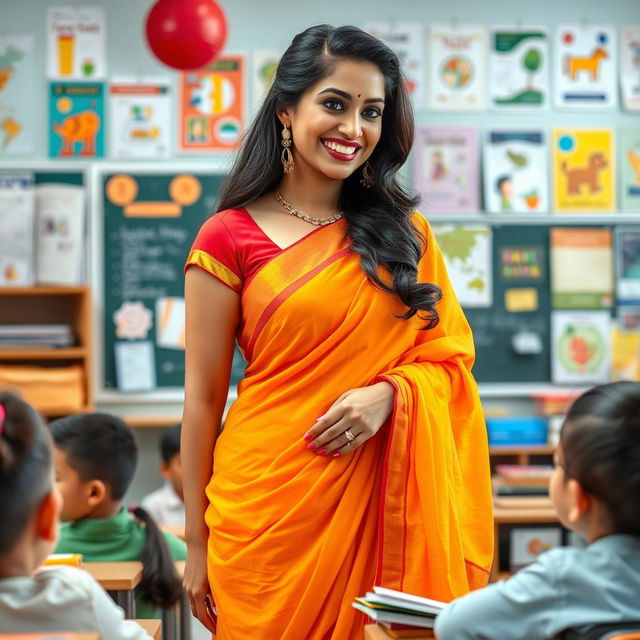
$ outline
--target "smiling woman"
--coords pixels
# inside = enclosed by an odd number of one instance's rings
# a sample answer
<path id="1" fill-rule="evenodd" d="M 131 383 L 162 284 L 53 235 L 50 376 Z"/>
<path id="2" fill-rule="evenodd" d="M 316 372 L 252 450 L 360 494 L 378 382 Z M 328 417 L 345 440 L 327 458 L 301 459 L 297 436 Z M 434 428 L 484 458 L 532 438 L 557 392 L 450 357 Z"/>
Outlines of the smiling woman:
<path id="1" fill-rule="evenodd" d="M 473 345 L 470 330 L 450 286 L 444 264 L 427 221 L 415 211 L 417 199 L 397 182 L 397 172 L 407 159 L 413 136 L 413 115 L 396 54 L 377 39 L 356 28 L 319 25 L 296 36 L 279 63 L 273 83 L 245 139 L 223 190 L 218 212 L 202 226 L 186 264 L 186 395 L 181 448 L 189 555 L 184 578 L 193 611 L 222 640 L 271 637 L 286 640 L 349 640 L 362 637 L 363 617 L 350 606 L 354 598 L 378 584 L 446 601 L 486 582 L 493 549 L 487 435 L 472 373 Z M 226 399 L 234 339 L 249 362 L 221 434 L 219 429 Z M 206 600 L 214 600 L 217 612 L 207 610 Z"/>

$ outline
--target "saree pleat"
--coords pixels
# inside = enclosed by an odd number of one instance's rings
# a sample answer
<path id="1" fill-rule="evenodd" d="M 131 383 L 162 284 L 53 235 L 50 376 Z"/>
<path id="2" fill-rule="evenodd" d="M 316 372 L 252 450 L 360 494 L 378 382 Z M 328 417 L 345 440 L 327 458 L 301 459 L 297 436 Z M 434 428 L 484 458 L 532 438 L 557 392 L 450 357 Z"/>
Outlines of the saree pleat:
<path id="1" fill-rule="evenodd" d="M 219 615 L 217 639 L 347 640 L 361 638 L 363 617 L 350 606 L 353 598 L 371 589 L 374 582 L 447 601 L 486 582 L 493 548 L 487 442 L 476 387 L 470 372 L 474 352 L 469 328 L 450 287 L 443 264 L 428 225 L 418 216 L 429 245 L 420 267 L 420 278 L 442 286 L 441 323 L 432 331 L 419 331 L 422 321 L 396 318 L 405 311 L 398 298 L 369 284 L 354 253 L 349 248 L 343 220 L 328 226 L 268 261 L 245 286 L 242 295 L 242 318 L 237 341 L 250 362 L 215 448 L 212 479 L 208 486 L 209 576 Z M 394 413 L 380 432 L 352 454 L 333 459 L 308 451 L 302 436 L 343 392 L 384 378 L 396 389 Z"/>

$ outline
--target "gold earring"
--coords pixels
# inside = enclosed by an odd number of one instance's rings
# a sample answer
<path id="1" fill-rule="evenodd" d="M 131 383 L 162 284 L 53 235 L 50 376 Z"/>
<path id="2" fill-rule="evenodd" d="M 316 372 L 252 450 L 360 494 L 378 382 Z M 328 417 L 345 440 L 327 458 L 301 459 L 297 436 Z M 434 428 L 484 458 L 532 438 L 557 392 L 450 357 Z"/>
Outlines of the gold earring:
<path id="1" fill-rule="evenodd" d="M 362 172 L 362 176 L 360 180 L 360 183 L 364 188 L 369 189 L 376 183 L 372 174 L 371 167 L 368 161 L 364 165 Z"/>
<path id="2" fill-rule="evenodd" d="M 292 171 L 294 162 L 291 150 L 292 144 L 291 133 L 286 124 L 284 124 L 281 134 L 281 144 L 283 148 L 281 154 L 281 160 L 284 172 L 286 175 Z"/>

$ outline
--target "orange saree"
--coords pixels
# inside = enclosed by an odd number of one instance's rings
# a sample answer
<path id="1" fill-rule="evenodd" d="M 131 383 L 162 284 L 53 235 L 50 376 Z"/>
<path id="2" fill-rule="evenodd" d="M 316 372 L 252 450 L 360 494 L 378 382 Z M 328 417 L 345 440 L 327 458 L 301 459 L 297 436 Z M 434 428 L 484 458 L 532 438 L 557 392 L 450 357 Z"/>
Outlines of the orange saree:
<path id="1" fill-rule="evenodd" d="M 214 451 L 213 475 L 208 486 L 209 577 L 219 616 L 217 640 L 360 640 L 365 617 L 351 607 L 352 600 L 378 584 L 446 601 L 487 583 L 493 549 L 491 499 L 486 433 L 476 386 L 470 372 L 474 356 L 471 332 L 450 285 L 439 250 L 427 222 L 416 213 L 415 220 L 429 243 L 420 265 L 420 280 L 437 283 L 443 290 L 438 327 L 422 332 L 419 318 L 404 321 L 395 317 L 405 310 L 396 296 L 380 291 L 368 282 L 345 236 L 345 220 L 321 228 L 269 260 L 245 283 L 241 293 L 242 314 L 237 340 L 249 364 Z M 389 381 L 396 390 L 394 411 L 384 428 L 351 455 L 327 459 L 308 450 L 302 436 L 343 392 L 382 379 Z M 197 265 L 223 280 L 234 276 L 211 255 L 193 251 L 188 263 Z"/>

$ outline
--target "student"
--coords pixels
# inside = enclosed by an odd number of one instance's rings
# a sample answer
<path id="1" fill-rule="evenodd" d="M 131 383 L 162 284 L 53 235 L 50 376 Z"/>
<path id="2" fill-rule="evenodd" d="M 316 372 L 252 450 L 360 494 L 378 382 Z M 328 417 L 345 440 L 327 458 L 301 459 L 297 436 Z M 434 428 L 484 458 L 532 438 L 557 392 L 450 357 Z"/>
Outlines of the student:
<path id="1" fill-rule="evenodd" d="M 162 461 L 160 465 L 160 471 L 165 481 L 165 486 L 147 495 L 142 501 L 141 505 L 154 519 L 159 525 L 177 525 L 184 526 L 185 518 L 185 509 L 183 499 L 182 472 L 180 450 L 181 424 L 177 424 L 164 430 L 160 444 Z"/>
<path id="2" fill-rule="evenodd" d="M 139 590 L 140 596 L 137 613 L 139 618 L 158 617 L 157 607 L 165 609 L 170 607 L 180 598 L 181 586 L 172 561 L 186 559 L 186 546 L 181 540 L 160 531 L 148 513 L 142 507 L 133 507 L 128 511 L 122 504 L 122 499 L 130 484 L 135 472 L 138 452 L 131 429 L 119 418 L 106 414 L 94 413 L 74 415 L 51 422 L 51 428 L 54 444 L 54 457 L 57 480 L 63 499 L 60 539 L 56 548 L 56 553 L 81 553 L 85 561 L 142 561 L 144 567 Z"/>
<path id="3" fill-rule="evenodd" d="M 98 632 L 101 637 L 113 640 L 149 640 L 149 636 L 135 623 L 124 621 L 122 612 L 88 573 L 72 567 L 60 566 L 37 569 L 56 545 L 61 499 L 53 480 L 53 467 L 50 441 L 41 419 L 31 407 L 11 393 L 0 393 L 0 523 L 0 633 L 75 632 Z"/>
<path id="4" fill-rule="evenodd" d="M 551 550 L 511 578 L 465 596 L 453 602 L 436 619 L 436 636 L 442 640 L 521 639 L 531 640 L 551 638 L 566 629 L 584 630 L 598 624 L 640 621 L 640 441 L 640 382 L 619 382 L 595 387 L 578 398 L 571 407 L 562 428 L 559 445 L 554 456 L 555 470 L 550 482 L 550 498 L 562 524 L 586 537 L 590 545 L 583 549 L 564 547 Z"/>

